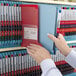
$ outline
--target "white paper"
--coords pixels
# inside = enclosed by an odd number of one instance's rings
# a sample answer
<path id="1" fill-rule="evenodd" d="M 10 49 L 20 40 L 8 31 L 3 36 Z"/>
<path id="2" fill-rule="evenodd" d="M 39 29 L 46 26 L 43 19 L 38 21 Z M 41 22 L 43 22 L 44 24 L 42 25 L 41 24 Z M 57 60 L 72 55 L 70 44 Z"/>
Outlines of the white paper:
<path id="1" fill-rule="evenodd" d="M 20 18 L 19 16 L 20 20 L 21 21 L 22 21 L 21 12 L 21 7 L 19 7 L 19 14 Z"/>
<path id="2" fill-rule="evenodd" d="M 38 34 L 37 30 L 38 32 L 37 28 L 32 28 L 24 27 L 24 39 L 28 39 L 37 40 L 37 34 L 38 36 L 37 32 Z"/>
<path id="3" fill-rule="evenodd" d="M 4 21 L 4 16 L 3 18 L 4 14 L 4 6 L 1 6 L 2 10 L 1 8 L 2 12 L 1 13 L 2 17 L 2 21 Z"/>
<path id="4" fill-rule="evenodd" d="M 12 21 L 14 21 L 14 15 L 15 17 L 14 10 L 14 6 L 10 6 L 12 7 Z"/>
<path id="5" fill-rule="evenodd" d="M 15 70 L 16 71 L 17 70 L 16 67 L 17 69 L 16 65 L 17 67 L 16 60 L 16 55 L 14 58 Z"/>
<path id="6" fill-rule="evenodd" d="M 19 58 L 18 60 L 19 56 L 16 56 L 16 69 L 19 70 L 19 60 L 18 62 Z"/>
<path id="7" fill-rule="evenodd" d="M 13 65 L 13 57 L 11 57 L 11 64 L 12 72 L 14 70 Z"/>
<path id="8" fill-rule="evenodd" d="M 21 70 L 21 56 L 19 56 L 19 70 Z"/>
<path id="9" fill-rule="evenodd" d="M 17 7 L 14 7 L 14 13 L 15 21 L 17 21 L 17 17 L 16 10 L 17 12 Z"/>
<path id="10" fill-rule="evenodd" d="M 8 58 L 6 58 L 6 71 L 8 74 Z"/>
<path id="11" fill-rule="evenodd" d="M 76 10 L 68 9 L 62 9 L 61 18 L 61 20 L 76 20 Z M 58 13 L 58 15 L 59 15 L 59 14 Z"/>
<path id="12" fill-rule="evenodd" d="M 22 69 L 24 69 L 24 56 L 22 56 Z"/>
<path id="13" fill-rule="evenodd" d="M 19 21 L 19 7 L 17 5 L 16 9 L 17 7 L 17 21 Z"/>
<path id="14" fill-rule="evenodd" d="M 2 59 L 3 61 L 2 65 L 3 63 L 3 73 L 5 73 L 5 58 Z"/>
<path id="15" fill-rule="evenodd" d="M 2 59 L 0 59 L 0 74 L 2 74 Z"/>
<path id="16" fill-rule="evenodd" d="M 9 21 L 9 14 L 8 9 L 9 9 L 7 5 L 6 8 L 6 20 Z"/>
<path id="17" fill-rule="evenodd" d="M 11 62 L 10 64 L 10 58 L 8 58 L 8 62 L 9 68 L 9 72 L 11 72 L 11 64 L 10 66 Z"/>
<path id="18" fill-rule="evenodd" d="M 9 13 L 10 21 L 13 21 L 11 20 L 12 18 L 12 8 L 13 7 L 9 6 Z"/>

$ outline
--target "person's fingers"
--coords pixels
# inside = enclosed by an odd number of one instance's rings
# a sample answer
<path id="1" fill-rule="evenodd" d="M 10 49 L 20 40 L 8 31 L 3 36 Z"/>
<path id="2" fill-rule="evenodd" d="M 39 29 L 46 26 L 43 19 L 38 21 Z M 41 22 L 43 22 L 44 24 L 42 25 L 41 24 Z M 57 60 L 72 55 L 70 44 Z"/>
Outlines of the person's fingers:
<path id="1" fill-rule="evenodd" d="M 62 34 L 59 33 L 59 34 L 58 38 L 62 40 L 65 40 Z"/>
<path id="2" fill-rule="evenodd" d="M 35 52 L 34 51 L 27 48 L 27 51 L 30 56 L 36 60 L 38 58 L 39 54 Z"/>
<path id="3" fill-rule="evenodd" d="M 30 54 L 34 54 L 35 52 L 35 51 L 29 48 L 27 48 L 27 52 Z"/>
<path id="4" fill-rule="evenodd" d="M 28 50 L 27 49 L 28 54 L 32 57 L 34 58 L 34 54 Z"/>
<path id="5" fill-rule="evenodd" d="M 45 48 L 39 45 L 33 44 L 29 44 L 37 50 L 42 49 L 45 50 Z M 41 50 L 41 51 L 42 51 L 43 50 Z"/>
<path id="6" fill-rule="evenodd" d="M 54 35 L 50 34 L 48 34 L 48 37 L 54 42 L 58 40 Z"/>
<path id="7" fill-rule="evenodd" d="M 31 53 L 29 49 L 27 47 L 27 53 L 30 54 Z"/>
<path id="8" fill-rule="evenodd" d="M 32 46 L 37 48 L 41 48 L 41 46 L 39 45 L 33 44 L 29 44 Z"/>
<path id="9" fill-rule="evenodd" d="M 34 46 L 28 46 L 26 47 L 35 51 L 37 51 L 38 48 Z"/>

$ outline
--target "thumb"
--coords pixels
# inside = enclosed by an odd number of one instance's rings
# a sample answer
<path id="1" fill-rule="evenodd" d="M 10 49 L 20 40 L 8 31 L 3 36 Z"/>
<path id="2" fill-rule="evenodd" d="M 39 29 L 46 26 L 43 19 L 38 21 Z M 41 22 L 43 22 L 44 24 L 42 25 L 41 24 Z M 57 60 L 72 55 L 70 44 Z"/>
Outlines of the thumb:
<path id="1" fill-rule="evenodd" d="M 57 40 L 57 39 L 54 35 L 50 34 L 48 34 L 48 37 L 54 42 L 58 41 Z"/>

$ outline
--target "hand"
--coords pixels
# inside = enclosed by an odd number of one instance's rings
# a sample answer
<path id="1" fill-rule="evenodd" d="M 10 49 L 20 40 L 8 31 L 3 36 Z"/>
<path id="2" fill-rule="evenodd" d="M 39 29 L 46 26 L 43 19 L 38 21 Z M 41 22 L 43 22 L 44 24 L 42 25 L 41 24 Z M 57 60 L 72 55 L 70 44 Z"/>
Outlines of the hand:
<path id="1" fill-rule="evenodd" d="M 64 56 L 66 56 L 70 53 L 71 49 L 71 47 L 70 49 L 66 42 L 62 34 L 59 34 L 58 38 L 57 38 L 51 34 L 48 34 L 48 37 L 54 42 L 55 42 L 56 47 L 57 47 Z"/>
<path id="2" fill-rule="evenodd" d="M 50 53 L 44 48 L 38 45 L 32 44 L 31 45 L 27 47 L 27 51 L 29 54 L 31 56 L 40 64 L 43 60 L 48 59 L 52 58 L 51 57 Z"/>

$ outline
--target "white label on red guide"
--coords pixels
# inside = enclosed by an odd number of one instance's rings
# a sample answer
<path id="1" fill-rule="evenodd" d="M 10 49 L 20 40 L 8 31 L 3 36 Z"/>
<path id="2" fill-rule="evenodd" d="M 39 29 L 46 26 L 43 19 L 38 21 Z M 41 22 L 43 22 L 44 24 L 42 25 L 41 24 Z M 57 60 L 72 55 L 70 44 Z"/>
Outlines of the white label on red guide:
<path id="1" fill-rule="evenodd" d="M 37 40 L 37 34 L 38 36 L 37 32 L 38 34 L 38 29 L 36 28 L 34 28 L 24 27 L 24 39 L 28 39 Z"/>

